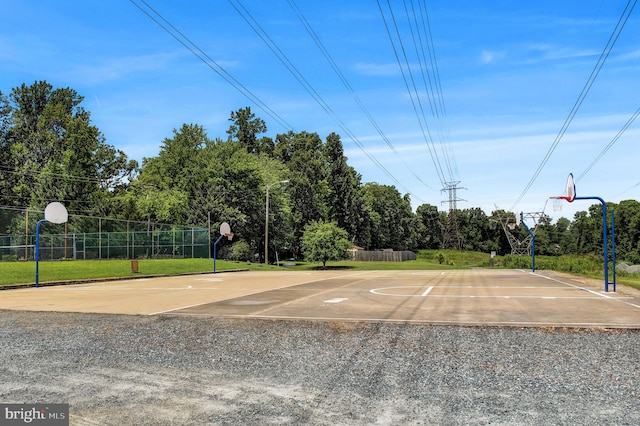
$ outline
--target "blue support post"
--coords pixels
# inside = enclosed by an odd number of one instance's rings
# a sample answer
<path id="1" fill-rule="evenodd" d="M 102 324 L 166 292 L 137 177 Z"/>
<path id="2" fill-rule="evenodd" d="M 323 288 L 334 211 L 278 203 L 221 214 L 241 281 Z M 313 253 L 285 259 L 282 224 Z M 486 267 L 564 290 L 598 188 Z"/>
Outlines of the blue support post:
<path id="1" fill-rule="evenodd" d="M 604 258 L 604 275 L 605 291 L 609 292 L 609 271 L 609 261 L 607 231 L 607 214 L 606 203 L 601 197 L 593 196 L 587 197 L 575 197 L 574 200 L 599 200 L 602 205 L 603 236 Z M 613 285 L 615 290 L 616 284 L 615 261 L 615 241 L 613 241 L 612 244 L 613 257 L 614 277 Z M 613 217 L 612 220 L 612 240 L 615 240 L 614 224 Z"/>
<path id="2" fill-rule="evenodd" d="M 216 264 L 217 248 L 217 244 L 222 240 L 220 239 L 224 238 L 224 235 L 220 235 L 214 244 L 213 265 L 213 272 L 215 275 L 216 271 Z"/>
<path id="3" fill-rule="evenodd" d="M 44 219 L 37 221 L 36 228 L 36 238 L 35 257 L 35 287 L 39 287 L 39 243 L 40 227 L 42 223 L 48 222 L 48 220 Z"/>
<path id="4" fill-rule="evenodd" d="M 615 223 L 614 217 L 615 217 L 614 213 L 614 209 L 612 209 L 611 218 L 611 233 L 612 255 L 613 277 L 613 291 L 616 292 L 616 281 L 617 283 L 616 274 L 616 266 L 615 243 L 615 230 L 614 221 Z"/>

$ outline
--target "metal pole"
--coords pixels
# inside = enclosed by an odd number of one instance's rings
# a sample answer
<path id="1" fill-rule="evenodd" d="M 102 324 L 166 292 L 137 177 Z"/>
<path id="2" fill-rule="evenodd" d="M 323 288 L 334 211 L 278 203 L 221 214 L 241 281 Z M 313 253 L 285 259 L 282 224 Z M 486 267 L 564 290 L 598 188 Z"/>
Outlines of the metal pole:
<path id="1" fill-rule="evenodd" d="M 612 229 L 611 229 L 612 251 L 612 255 L 613 277 L 613 291 L 616 292 L 616 285 L 617 281 L 616 274 L 616 266 L 615 243 L 615 228 L 614 221 L 615 223 L 614 216 L 614 209 L 612 209 L 611 225 Z"/>
<path id="2" fill-rule="evenodd" d="M 269 213 L 269 189 L 272 184 L 271 185 L 267 185 L 266 190 L 265 216 L 265 265 L 268 265 L 268 235 Z"/>
<path id="3" fill-rule="evenodd" d="M 269 264 L 268 263 L 268 235 L 269 213 L 269 189 L 274 185 L 281 183 L 288 183 L 290 180 L 281 180 L 283 181 L 274 182 L 266 186 L 266 192 L 265 215 L 265 265 Z"/>
<path id="4" fill-rule="evenodd" d="M 217 245 L 224 236 L 225 235 L 220 235 L 216 241 L 215 241 L 213 249 L 214 250 L 213 261 L 213 272 L 215 275 L 216 271 L 216 265 L 217 249 Z"/>
<path id="5" fill-rule="evenodd" d="M 25 261 L 28 260 L 28 222 L 29 222 L 28 218 L 28 214 L 29 212 L 27 208 L 25 211 L 26 212 L 25 221 Z"/>
<path id="6" fill-rule="evenodd" d="M 600 197 L 596 196 L 592 196 L 588 197 L 575 197 L 574 200 L 598 200 L 601 202 L 602 206 L 603 232 L 604 260 L 604 274 L 605 292 L 609 292 L 609 270 L 608 266 L 609 258 L 608 251 L 607 228 L 608 223 L 607 222 L 606 204 L 604 200 Z"/>
<path id="7" fill-rule="evenodd" d="M 35 272 L 35 286 L 38 287 L 39 285 L 39 241 L 40 227 L 42 223 L 48 222 L 48 220 L 44 219 L 37 221 L 36 228 L 36 246 L 35 251 L 36 249 L 35 258 L 36 265 Z"/>

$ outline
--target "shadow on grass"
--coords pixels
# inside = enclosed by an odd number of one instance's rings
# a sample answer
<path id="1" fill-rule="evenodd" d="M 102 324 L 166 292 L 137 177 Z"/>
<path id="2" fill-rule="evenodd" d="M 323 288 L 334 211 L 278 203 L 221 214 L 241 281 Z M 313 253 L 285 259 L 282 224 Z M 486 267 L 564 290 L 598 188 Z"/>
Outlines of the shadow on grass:
<path id="1" fill-rule="evenodd" d="M 344 265 L 339 265 L 333 266 L 329 265 L 325 267 L 319 266 L 315 266 L 310 269 L 315 271 L 319 270 L 344 270 L 355 269 L 355 267 L 354 266 Z"/>

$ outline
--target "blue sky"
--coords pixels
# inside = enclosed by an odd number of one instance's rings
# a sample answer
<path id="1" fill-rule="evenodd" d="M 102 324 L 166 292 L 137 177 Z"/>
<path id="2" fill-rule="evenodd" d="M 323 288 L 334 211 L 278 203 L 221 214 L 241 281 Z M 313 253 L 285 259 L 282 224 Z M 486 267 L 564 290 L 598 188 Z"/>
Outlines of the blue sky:
<path id="1" fill-rule="evenodd" d="M 290 130 L 316 132 L 324 139 L 331 132 L 340 133 L 349 163 L 368 181 L 391 185 L 410 195 L 414 208 L 426 202 L 446 211 L 448 195 L 440 190 L 446 182 L 458 182 L 458 209 L 481 207 L 488 215 L 496 207 L 523 213 L 543 211 L 556 219 L 588 208 L 589 202 L 564 203 L 562 212 L 554 210 L 548 196 L 562 194 L 569 171 L 575 173 L 578 196 L 596 195 L 613 202 L 639 198 L 640 119 L 633 123 L 588 172 L 584 173 L 640 107 L 640 7 L 635 7 L 594 81 L 589 78 L 628 4 L 628 0 L 538 1 L 534 2 L 414 0 L 309 1 L 305 0 L 127 1 L 67 0 L 63 2 L 0 0 L 4 23 L 0 28 L 0 90 L 7 95 L 13 87 L 44 79 L 56 87 L 70 87 L 86 98 L 83 104 L 108 142 L 138 161 L 156 155 L 163 140 L 184 123 L 203 124 L 211 138 L 225 138 L 231 112 L 248 106 L 267 123 L 269 137 Z M 168 22 L 190 40 L 200 59 L 148 17 L 141 8 L 170 29 Z M 568 127 L 560 133 L 588 81 L 592 85 Z M 341 74 L 336 73 L 299 18 L 303 17 Z M 268 111 L 229 84 L 218 73 L 226 73 Z M 429 19 L 408 20 L 406 15 L 424 17 L 425 3 Z M 186 45 L 190 43 L 172 30 Z"/>

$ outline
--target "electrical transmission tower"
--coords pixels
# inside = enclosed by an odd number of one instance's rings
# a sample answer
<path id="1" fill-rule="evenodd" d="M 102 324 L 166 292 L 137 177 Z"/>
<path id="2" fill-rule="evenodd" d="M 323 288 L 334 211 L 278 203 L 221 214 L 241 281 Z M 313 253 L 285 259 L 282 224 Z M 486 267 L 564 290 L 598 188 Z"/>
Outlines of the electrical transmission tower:
<path id="1" fill-rule="evenodd" d="M 460 181 L 453 182 L 444 182 L 445 187 L 440 192 L 448 192 L 448 200 L 449 207 L 447 223 L 443 241 L 443 248 L 446 249 L 450 248 L 451 249 L 462 250 L 463 246 L 463 239 L 459 229 L 459 226 L 457 216 L 457 201 L 466 201 L 457 197 L 457 190 L 467 188 L 459 187 Z M 447 201 L 443 201 L 444 204 Z"/>
<path id="2" fill-rule="evenodd" d="M 524 239 L 520 240 L 512 233 L 520 223 L 520 215 L 506 212 L 505 214 L 498 217 L 502 226 L 511 248 L 511 254 L 516 255 L 531 255 L 532 241 L 532 237 L 527 233 Z M 539 219 L 545 212 L 534 212 L 532 213 L 523 213 L 523 218 L 533 220 L 534 226 L 530 228 L 532 233 L 535 235 L 537 228 Z"/>

